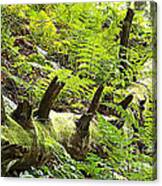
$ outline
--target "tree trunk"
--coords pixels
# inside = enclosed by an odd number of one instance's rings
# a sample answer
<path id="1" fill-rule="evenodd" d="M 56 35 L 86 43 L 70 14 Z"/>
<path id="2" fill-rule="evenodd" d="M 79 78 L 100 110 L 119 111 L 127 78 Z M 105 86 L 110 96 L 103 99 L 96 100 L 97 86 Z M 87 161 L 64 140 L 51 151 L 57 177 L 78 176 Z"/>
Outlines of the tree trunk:
<path id="1" fill-rule="evenodd" d="M 37 114 L 39 120 L 43 122 L 44 121 L 48 120 L 49 113 L 52 107 L 54 101 L 64 86 L 66 84 L 62 82 L 58 82 L 58 77 L 56 76 L 52 81 L 46 91 L 40 103 L 39 108 Z"/>
<path id="2" fill-rule="evenodd" d="M 124 18 L 122 29 L 120 33 L 120 45 L 121 45 L 119 53 L 119 58 L 124 59 L 125 61 L 126 57 L 126 49 L 128 46 L 129 42 L 129 38 L 132 22 L 134 14 L 134 11 L 130 8 L 129 7 L 125 18 L 125 20 Z M 126 63 L 123 61 L 121 61 L 121 66 L 123 67 L 119 70 L 123 71 L 123 68 L 127 68 L 127 63 Z"/>

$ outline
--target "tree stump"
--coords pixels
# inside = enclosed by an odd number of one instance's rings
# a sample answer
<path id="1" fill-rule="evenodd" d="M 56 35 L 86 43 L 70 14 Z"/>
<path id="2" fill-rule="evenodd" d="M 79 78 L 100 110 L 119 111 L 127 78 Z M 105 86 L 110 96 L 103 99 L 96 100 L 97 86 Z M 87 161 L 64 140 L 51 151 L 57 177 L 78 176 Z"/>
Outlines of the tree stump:
<path id="1" fill-rule="evenodd" d="M 48 87 L 40 103 L 39 108 L 37 114 L 39 120 L 43 122 L 48 120 L 49 113 L 51 109 L 54 102 L 54 101 L 62 89 L 64 87 L 65 83 L 61 82 L 58 81 L 58 77 L 56 76 L 51 82 Z"/>
<path id="2" fill-rule="evenodd" d="M 12 118 L 17 122 L 25 129 L 34 129 L 34 128 L 31 117 L 32 113 L 32 107 L 30 103 L 26 100 L 22 101 L 24 102 L 19 102 L 17 107 L 16 110 L 14 110 L 12 114 Z"/>
<path id="3" fill-rule="evenodd" d="M 99 103 L 100 98 L 102 94 L 104 88 L 103 85 L 100 85 L 95 93 L 89 108 L 87 112 L 88 113 L 83 114 L 80 119 L 76 122 L 76 133 L 72 137 L 70 141 L 71 147 L 68 149 L 67 149 L 70 154 L 71 154 L 73 158 L 78 159 L 83 159 L 88 150 L 89 144 L 89 130 L 90 122 L 95 114 L 95 113 L 97 110 Z"/>

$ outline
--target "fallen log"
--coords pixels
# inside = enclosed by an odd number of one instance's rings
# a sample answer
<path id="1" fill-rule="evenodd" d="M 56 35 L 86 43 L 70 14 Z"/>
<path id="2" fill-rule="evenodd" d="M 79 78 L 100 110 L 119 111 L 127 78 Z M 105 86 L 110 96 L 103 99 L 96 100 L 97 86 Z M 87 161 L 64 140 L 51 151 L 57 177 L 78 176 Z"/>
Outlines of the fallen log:
<path id="1" fill-rule="evenodd" d="M 22 171 L 31 168 L 31 166 L 35 167 L 36 168 L 40 167 L 48 161 L 51 157 L 50 153 L 46 152 L 42 147 L 32 148 L 34 147 L 29 148 L 16 144 L 3 144 L 2 142 L 2 151 L 1 149 L 2 157 L 2 170 L 3 176 L 11 176 L 15 169 L 17 173 L 17 174 Z"/>

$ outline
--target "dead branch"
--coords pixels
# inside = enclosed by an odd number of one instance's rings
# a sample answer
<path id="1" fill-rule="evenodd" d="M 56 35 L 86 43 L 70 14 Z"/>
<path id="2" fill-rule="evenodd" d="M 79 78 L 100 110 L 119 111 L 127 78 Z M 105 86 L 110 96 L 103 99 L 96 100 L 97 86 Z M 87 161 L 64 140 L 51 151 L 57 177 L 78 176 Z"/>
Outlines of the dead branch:
<path id="1" fill-rule="evenodd" d="M 117 105 L 122 106 L 123 109 L 126 110 L 128 106 L 132 101 L 133 99 L 133 95 L 131 94 L 129 95 Z"/>
<path id="2" fill-rule="evenodd" d="M 107 116 L 114 115 L 118 117 L 120 117 L 120 116 L 117 112 L 115 108 L 112 108 L 107 106 L 103 104 L 100 104 L 98 108 L 98 112 L 102 114 Z M 132 102 L 133 98 L 133 95 L 131 94 L 129 95 L 125 98 L 119 103 L 117 103 L 118 106 L 122 106 L 123 109 L 126 110 L 131 102 Z"/>

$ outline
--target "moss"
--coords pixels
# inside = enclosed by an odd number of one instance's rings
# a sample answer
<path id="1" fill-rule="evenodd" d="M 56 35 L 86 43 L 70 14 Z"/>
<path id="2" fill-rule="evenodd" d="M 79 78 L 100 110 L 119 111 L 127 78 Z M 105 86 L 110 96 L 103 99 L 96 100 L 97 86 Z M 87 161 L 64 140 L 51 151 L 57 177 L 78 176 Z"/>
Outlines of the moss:
<path id="1" fill-rule="evenodd" d="M 70 159 L 71 159 L 70 155 L 66 152 L 65 148 L 56 140 L 56 133 L 54 127 L 52 123 L 44 124 L 41 123 L 37 121 L 33 121 L 33 123 L 35 127 L 35 132 L 31 131 L 27 131 L 23 128 L 15 121 L 9 116 L 7 116 L 7 125 L 2 125 L 1 128 L 2 139 L 6 140 L 7 141 L 11 144 L 18 144 L 24 147 L 29 147 L 30 149 L 33 145 L 35 140 L 37 142 L 37 146 L 39 147 L 43 147 L 44 150 L 49 153 L 52 152 L 54 156 L 59 162 L 64 163 L 65 160 Z"/>
<path id="2" fill-rule="evenodd" d="M 15 121 L 9 116 L 7 116 L 7 125 L 5 125 L 1 126 L 1 133 L 2 139 L 3 139 L 7 141 L 12 144 L 19 144 L 25 146 L 31 146 L 33 141 L 32 137 L 32 133 L 29 132 L 25 130 Z"/>
<path id="3" fill-rule="evenodd" d="M 66 150 L 64 149 L 62 145 L 61 145 L 56 141 L 56 137 L 57 135 L 55 129 L 53 125 L 54 124 L 50 122 L 47 124 L 43 124 L 37 121 L 34 122 L 34 123 L 36 131 L 37 137 L 37 141 L 39 145 L 44 146 L 45 150 L 50 151 L 57 152 L 57 154 L 66 154 Z"/>
<path id="4" fill-rule="evenodd" d="M 52 127 L 55 132 L 55 139 L 60 142 L 63 143 L 65 142 L 68 143 L 68 141 L 73 134 L 74 136 L 74 134 L 76 130 L 76 126 L 75 124 L 76 120 L 80 118 L 81 116 L 82 115 L 77 115 L 73 113 L 57 113 L 53 111 L 51 111 L 50 114 L 50 118 L 52 123 Z M 94 119 L 93 119 L 90 125 L 90 130 L 89 128 L 90 134 L 90 138 L 93 140 L 95 140 L 96 137 L 98 132 L 97 129 L 97 121 Z"/>
<path id="5" fill-rule="evenodd" d="M 75 120 L 79 118 L 79 115 L 75 115 L 72 113 L 57 113 L 53 111 L 51 111 L 50 113 L 50 117 L 52 124 L 54 132 L 55 130 L 56 136 L 56 140 L 60 142 L 67 141 L 75 132 L 76 127 L 75 124 Z"/>
<path id="6" fill-rule="evenodd" d="M 64 148 L 61 144 L 68 144 L 70 138 L 75 132 L 76 127 L 75 122 L 79 117 L 80 119 L 80 115 L 76 115 L 72 113 L 57 113 L 53 111 L 52 110 L 50 114 L 51 122 L 44 124 L 37 121 L 33 120 L 33 124 L 36 130 L 32 131 L 27 131 L 23 128 L 15 121 L 9 116 L 7 116 L 7 124 L 6 126 L 2 126 L 2 139 L 8 140 L 10 144 L 17 144 L 30 147 L 34 144 L 34 139 L 39 147 L 40 146 L 41 146 L 48 152 L 52 151 L 59 155 L 69 156 L 65 149 Z M 95 120 L 94 119 L 91 123 L 90 128 L 90 137 L 93 142 L 97 136 L 97 125 Z"/>

